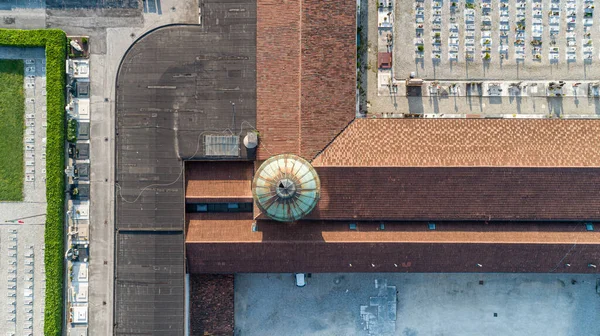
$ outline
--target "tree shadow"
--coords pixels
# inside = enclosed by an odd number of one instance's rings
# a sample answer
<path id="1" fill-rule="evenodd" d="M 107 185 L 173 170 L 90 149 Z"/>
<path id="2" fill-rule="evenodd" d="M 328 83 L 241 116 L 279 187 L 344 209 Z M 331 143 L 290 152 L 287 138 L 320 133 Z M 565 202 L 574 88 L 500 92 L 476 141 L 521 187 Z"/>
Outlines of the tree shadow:
<path id="1" fill-rule="evenodd" d="M 433 59 L 432 60 L 433 78 L 436 79 L 437 79 L 437 69 L 441 62 L 440 59 L 437 59 L 435 58 Z"/>
<path id="2" fill-rule="evenodd" d="M 572 88 L 572 93 L 574 98 L 573 101 L 576 107 L 579 107 L 580 102 L 578 94 L 578 88 L 574 86 Z"/>
<path id="3" fill-rule="evenodd" d="M 410 114 L 423 114 L 424 112 L 423 96 L 408 96 L 406 97 L 408 104 L 408 110 Z"/>
<path id="4" fill-rule="evenodd" d="M 509 104 L 513 105 L 512 104 L 514 101 L 516 104 L 516 108 L 517 114 L 521 114 L 522 91 L 523 90 L 520 86 L 520 83 L 518 87 L 509 87 Z"/>
<path id="5" fill-rule="evenodd" d="M 482 69 L 484 77 L 486 77 L 490 67 L 491 60 L 483 60 L 482 65 Z"/>
<path id="6" fill-rule="evenodd" d="M 583 63 L 583 78 L 586 79 L 587 79 L 587 70 L 589 64 L 591 67 L 592 62 L 593 61 L 589 59 L 585 59 Z"/>
<path id="7" fill-rule="evenodd" d="M 432 107 L 434 115 L 435 114 L 439 114 L 439 98 L 441 97 L 435 96 L 430 96 L 429 99 L 429 105 Z"/>
<path id="8" fill-rule="evenodd" d="M 594 97 L 593 100 L 595 110 L 595 114 L 599 116 L 600 116 L 600 97 Z"/>
<path id="9" fill-rule="evenodd" d="M 424 70 L 424 59 L 422 58 L 416 58 L 415 61 L 415 71 L 416 77 L 420 77 L 419 74 L 419 68 L 422 70 Z M 420 64 L 420 68 L 419 66 Z"/>
<path id="10" fill-rule="evenodd" d="M 456 114 L 457 112 L 458 114 L 459 110 L 457 103 L 457 98 L 458 98 L 456 95 L 452 98 L 454 98 L 454 110 Z"/>
<path id="11" fill-rule="evenodd" d="M 549 97 L 547 98 L 548 108 L 548 114 L 552 116 L 553 117 L 557 117 L 557 118 L 562 116 L 564 111 L 563 108 L 563 98 L 561 97 Z"/>

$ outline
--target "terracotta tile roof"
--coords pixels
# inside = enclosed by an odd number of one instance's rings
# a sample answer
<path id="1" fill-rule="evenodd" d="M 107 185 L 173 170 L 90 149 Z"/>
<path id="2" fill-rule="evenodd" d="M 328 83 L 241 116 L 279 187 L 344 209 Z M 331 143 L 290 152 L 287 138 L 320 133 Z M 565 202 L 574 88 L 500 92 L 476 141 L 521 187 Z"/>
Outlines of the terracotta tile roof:
<path id="1" fill-rule="evenodd" d="M 327 146 L 354 118 L 356 112 L 356 3 L 352 1 L 322 0 L 303 0 L 302 43 L 302 75 L 301 132 L 301 155 L 307 159 L 311 159 Z"/>
<path id="2" fill-rule="evenodd" d="M 219 197 L 202 196 L 198 197 L 186 197 L 186 203 L 251 203 L 255 200 L 251 196 L 239 197 Z"/>
<path id="3" fill-rule="evenodd" d="M 452 168 L 434 167 L 430 168 L 414 167 L 321 167 L 317 169 L 321 182 L 321 198 L 317 206 L 306 218 L 334 220 L 352 219 L 361 220 L 502 220 L 542 221 L 557 220 L 600 220 L 600 188 L 600 168 L 492 168 L 488 167 L 470 168 L 460 167 Z"/>
<path id="4" fill-rule="evenodd" d="M 221 241 L 225 242 L 247 241 L 255 239 L 256 234 L 252 232 L 252 223 L 254 222 L 252 213 L 186 213 L 186 241 L 210 241 L 214 242 Z"/>
<path id="5" fill-rule="evenodd" d="M 257 152 L 257 159 L 265 159 L 273 155 L 281 153 L 299 153 L 300 122 L 301 72 L 301 27 L 302 13 L 301 0 L 262 0 L 257 2 L 257 96 L 257 128 L 260 132 L 260 145 Z"/>
<path id="6" fill-rule="evenodd" d="M 266 243 L 270 242 L 285 243 L 317 242 L 326 243 L 473 243 L 488 244 L 494 243 L 519 244 L 569 244 L 575 242 L 583 244 L 600 244 L 600 231 L 587 232 L 582 223 L 564 222 L 491 222 L 487 224 L 480 222 L 435 222 L 436 230 L 429 230 L 426 222 L 391 222 L 333 221 L 301 221 L 293 223 L 283 223 L 267 220 L 257 221 L 257 232 L 251 232 L 252 221 L 241 218 L 223 218 L 209 222 L 196 218 L 189 221 L 190 228 L 186 237 L 186 243 L 253 243 Z M 356 229 L 350 229 L 350 223 L 356 224 Z M 380 223 L 384 223 L 384 230 L 381 229 Z"/>
<path id="7" fill-rule="evenodd" d="M 251 232 L 251 220 L 223 220 L 203 226 L 202 235 L 187 235 L 186 244 L 188 268 L 191 273 L 285 272 L 533 272 L 595 273 L 586 264 L 600 262 L 600 231 L 587 232 L 581 223 L 555 222 L 436 222 L 436 230 L 429 230 L 426 222 L 384 222 L 384 230 L 381 230 L 381 222 L 354 222 L 357 230 L 350 230 L 349 221 L 301 221 L 294 223 L 283 223 L 271 221 L 257 221 L 258 232 Z M 189 226 L 202 224 L 198 220 Z M 572 267 L 564 268 L 565 263 L 570 263 Z"/>
<path id="8" fill-rule="evenodd" d="M 273 155 L 284 153 L 293 153 L 311 159 L 320 151 L 352 121 L 355 115 L 356 49 L 356 4 L 350 1 L 316 0 L 289 1 L 265 0 L 257 3 L 257 128 L 260 132 L 260 144 L 256 159 L 263 160 Z"/>
<path id="9" fill-rule="evenodd" d="M 228 198 L 242 198 L 247 199 L 252 197 L 251 186 L 253 175 L 254 164 L 251 162 L 230 162 L 191 161 L 186 163 L 186 201 L 208 199 L 217 202 L 221 199 Z"/>
<path id="10" fill-rule="evenodd" d="M 379 52 L 378 55 L 378 68 L 382 68 L 389 69 L 392 67 L 392 53 L 390 52 Z"/>
<path id="11" fill-rule="evenodd" d="M 597 244 L 523 244 L 473 243 L 350 243 L 296 242 L 290 243 L 267 242 L 230 244 L 214 243 L 186 243 L 188 270 L 192 273 L 291 272 L 477 272 L 523 272 L 556 273 L 597 273 L 596 269 L 588 267 L 589 263 L 600 264 L 600 250 Z"/>
<path id="12" fill-rule="evenodd" d="M 312 163 L 316 166 L 355 166 L 368 167 L 385 166 L 442 167 L 465 166 L 529 167 L 600 167 L 600 121 L 592 120 L 559 120 L 537 119 L 522 120 L 490 119 L 357 119 L 329 146 Z"/>

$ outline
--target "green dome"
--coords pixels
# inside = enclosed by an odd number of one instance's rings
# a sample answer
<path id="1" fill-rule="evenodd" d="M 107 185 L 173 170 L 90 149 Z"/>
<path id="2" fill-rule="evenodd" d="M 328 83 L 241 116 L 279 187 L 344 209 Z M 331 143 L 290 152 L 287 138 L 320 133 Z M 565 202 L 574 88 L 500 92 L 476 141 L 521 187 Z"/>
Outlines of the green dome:
<path id="1" fill-rule="evenodd" d="M 284 154 L 270 157 L 256 171 L 253 183 L 253 195 L 257 205 L 261 211 L 274 220 L 287 222 L 301 219 L 312 211 L 319 200 L 320 184 L 318 174 L 309 162 L 298 156 L 290 154 Z"/>

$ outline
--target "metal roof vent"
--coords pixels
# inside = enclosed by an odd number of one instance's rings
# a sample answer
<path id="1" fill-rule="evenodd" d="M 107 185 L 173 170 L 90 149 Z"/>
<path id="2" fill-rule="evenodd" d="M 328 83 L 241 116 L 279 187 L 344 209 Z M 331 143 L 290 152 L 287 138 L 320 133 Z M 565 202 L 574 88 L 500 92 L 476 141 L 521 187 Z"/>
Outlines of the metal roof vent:
<path id="1" fill-rule="evenodd" d="M 258 143 L 258 139 L 257 134 L 253 132 L 250 132 L 244 137 L 243 142 L 244 146 L 249 149 L 253 149 L 253 148 L 257 147 Z"/>
<path id="2" fill-rule="evenodd" d="M 299 220 L 311 212 L 319 201 L 320 187 L 320 181 L 317 173 L 309 162 L 298 156 L 290 154 L 282 154 L 270 158 L 261 165 L 256 172 L 253 183 L 253 194 L 257 205 L 261 211 L 274 220 L 285 222 Z"/>

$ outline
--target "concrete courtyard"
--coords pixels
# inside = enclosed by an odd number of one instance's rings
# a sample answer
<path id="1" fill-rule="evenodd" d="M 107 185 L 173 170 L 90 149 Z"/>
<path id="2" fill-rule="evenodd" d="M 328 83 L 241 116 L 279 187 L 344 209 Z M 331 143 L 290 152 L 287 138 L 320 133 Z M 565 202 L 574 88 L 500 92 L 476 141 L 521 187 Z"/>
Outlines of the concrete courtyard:
<path id="1" fill-rule="evenodd" d="M 599 61 L 597 46 L 600 42 L 599 23 L 590 0 L 483 0 L 479 1 L 363 0 L 361 4 L 362 10 L 359 22 L 368 46 L 368 56 L 363 74 L 367 79 L 361 87 L 366 88 L 363 110 L 368 110 L 368 117 L 399 118 L 411 113 L 425 117 L 459 118 L 472 117 L 495 118 L 600 118 L 598 97 L 588 96 L 587 84 L 594 84 L 600 73 L 596 65 Z M 488 97 L 487 91 L 480 97 L 467 97 L 463 89 L 446 97 L 429 97 L 408 96 L 404 81 L 412 72 L 419 78 L 424 78 L 423 95 L 428 96 L 430 84 L 439 81 L 441 85 L 463 85 L 471 80 L 504 85 L 502 97 Z M 511 95 L 507 85 L 529 80 L 539 87 L 537 94 L 521 93 Z M 556 82 L 565 80 L 567 89 L 559 99 L 551 94 L 546 97 L 545 82 Z M 393 52 L 393 61 L 390 69 L 379 69 L 378 52 Z M 571 88 L 582 83 L 575 94 L 571 94 Z M 393 77 L 395 86 L 391 90 L 389 84 Z M 487 52 L 491 56 L 487 61 L 482 58 Z M 470 61 L 465 58 L 467 53 L 473 56 Z M 381 20 L 381 16 L 387 16 L 387 23 Z M 391 46 L 384 38 L 391 37 Z M 467 4 L 475 4 L 471 9 Z"/>
<path id="2" fill-rule="evenodd" d="M 0 202 L 0 335 L 20 333 L 39 335 L 43 334 L 43 323 L 45 288 L 44 249 L 44 228 L 46 213 L 45 158 L 46 124 L 46 97 L 45 52 L 43 48 L 22 48 L 0 47 L 0 59 L 24 59 L 24 82 L 25 110 L 24 155 L 25 165 L 23 202 Z"/>
<path id="3" fill-rule="evenodd" d="M 531 1 L 511 0 L 447 1 L 397 0 L 395 11 L 394 69 L 397 76 L 405 79 L 411 71 L 415 71 L 420 78 L 510 80 L 518 79 L 533 80 L 547 79 L 552 80 L 573 80 L 596 79 L 600 74 L 598 51 L 600 20 L 594 17 L 594 9 L 586 7 L 594 3 L 583 0 L 535 0 Z M 411 49 L 415 50 L 418 42 L 424 46 L 422 58 L 414 57 L 418 52 L 406 52 Z M 481 56 L 489 48 L 490 61 L 483 60 Z M 434 50 L 439 50 L 440 59 L 432 57 Z M 530 43 L 535 40 L 542 42 L 537 48 Z M 473 57 L 471 61 L 467 61 L 465 55 L 470 53 Z M 523 30 L 516 29 L 519 22 L 523 22 Z M 458 58 L 452 59 L 448 56 L 454 51 Z M 466 8 L 468 3 L 474 3 L 473 9 Z M 537 50 L 540 58 L 533 57 Z M 434 36 L 440 36 L 435 42 Z"/>
<path id="4" fill-rule="evenodd" d="M 377 295 L 375 279 L 386 280 L 388 285 L 397 287 L 397 315 L 395 335 L 407 336 L 458 335 L 525 335 L 529 336 L 544 335 L 565 336 L 600 335 L 600 326 L 597 322 L 597 316 L 600 309 L 600 296 L 596 291 L 597 276 L 573 274 L 374 274 L 356 273 L 352 274 L 312 274 L 304 288 L 296 287 L 292 274 L 240 274 L 235 276 L 235 325 L 236 335 L 248 336 L 257 335 L 368 335 L 360 316 L 360 305 L 369 304 L 369 298 Z"/>

